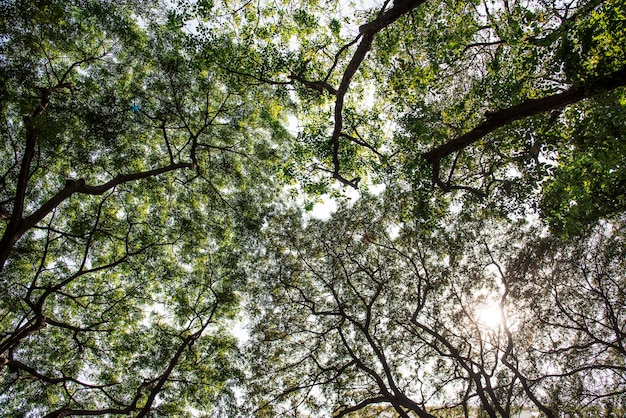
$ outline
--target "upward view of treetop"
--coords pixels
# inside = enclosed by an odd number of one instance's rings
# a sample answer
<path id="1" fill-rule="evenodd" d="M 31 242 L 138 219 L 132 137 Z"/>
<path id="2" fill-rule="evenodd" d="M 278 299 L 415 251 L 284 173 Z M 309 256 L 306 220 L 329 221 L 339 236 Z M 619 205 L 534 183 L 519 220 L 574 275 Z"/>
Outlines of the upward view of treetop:
<path id="1" fill-rule="evenodd" d="M 622 1 L 485 0 L 433 2 L 418 0 L 249 2 L 207 1 L 10 0 L 0 3 L 0 162 L 0 415 L 10 417 L 119 416 L 330 417 L 516 417 L 523 413 L 549 417 L 618 417 L 626 413 L 626 14 Z M 337 207 L 318 219 L 310 211 L 321 201 L 334 200 Z"/>

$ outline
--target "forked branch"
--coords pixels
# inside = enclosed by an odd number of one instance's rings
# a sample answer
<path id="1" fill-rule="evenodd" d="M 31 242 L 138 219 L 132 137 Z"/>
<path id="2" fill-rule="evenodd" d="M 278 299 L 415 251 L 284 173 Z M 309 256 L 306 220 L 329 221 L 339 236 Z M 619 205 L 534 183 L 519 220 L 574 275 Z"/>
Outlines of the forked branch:
<path id="1" fill-rule="evenodd" d="M 423 158 L 433 166 L 433 182 L 445 191 L 462 188 L 467 189 L 463 186 L 452 186 L 440 179 L 440 164 L 441 160 L 472 145 L 497 129 L 518 120 L 528 117 L 558 109 L 591 97 L 600 92 L 613 90 L 626 84 L 626 67 L 617 71 L 588 81 L 581 85 L 574 86 L 563 92 L 537 99 L 529 99 L 517 105 L 494 112 L 486 112 L 483 122 L 468 132 L 423 154 Z"/>

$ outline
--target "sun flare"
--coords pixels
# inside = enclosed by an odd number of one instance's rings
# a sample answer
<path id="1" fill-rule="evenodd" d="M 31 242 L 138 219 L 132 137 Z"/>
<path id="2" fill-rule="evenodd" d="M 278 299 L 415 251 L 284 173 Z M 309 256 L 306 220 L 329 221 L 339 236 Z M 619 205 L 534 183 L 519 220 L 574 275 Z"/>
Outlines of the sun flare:
<path id="1" fill-rule="evenodd" d="M 499 327 L 502 322 L 502 312 L 500 306 L 496 303 L 491 303 L 493 304 L 484 305 L 478 309 L 476 315 L 479 322 L 481 324 L 488 328 L 495 328 Z"/>

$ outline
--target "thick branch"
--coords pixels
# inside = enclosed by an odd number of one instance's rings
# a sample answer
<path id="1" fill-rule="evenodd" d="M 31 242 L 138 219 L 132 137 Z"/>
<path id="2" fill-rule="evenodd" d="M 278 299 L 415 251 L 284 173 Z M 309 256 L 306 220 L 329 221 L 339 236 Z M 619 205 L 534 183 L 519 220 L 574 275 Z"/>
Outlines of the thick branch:
<path id="1" fill-rule="evenodd" d="M 66 408 L 55 411 L 48 414 L 42 418 L 61 418 L 69 416 L 85 416 L 116 415 L 127 415 L 136 410 L 137 409 L 135 405 L 132 405 L 122 409 L 109 408 L 105 408 L 97 410 L 90 410 L 72 409 Z"/>
<path id="2" fill-rule="evenodd" d="M 15 195 L 13 202 L 13 208 L 7 226 L 0 242 L 0 272 L 14 243 L 12 239 L 20 225 L 22 218 L 32 161 L 35 154 L 35 150 L 37 135 L 37 131 L 35 126 L 35 122 L 45 111 L 49 105 L 52 94 L 57 91 L 64 89 L 74 90 L 74 86 L 70 83 L 65 83 L 49 88 L 40 88 L 40 100 L 37 107 L 30 116 L 24 116 L 23 120 L 26 130 L 26 139 L 24 153 L 22 157 Z"/>
<path id="3" fill-rule="evenodd" d="M 12 374 L 20 371 L 24 371 L 33 377 L 43 382 L 51 384 L 55 384 L 67 382 L 73 382 L 88 388 L 99 388 L 101 386 L 84 383 L 74 378 L 65 376 L 59 377 L 51 377 L 39 372 L 34 368 L 22 362 L 8 358 L 0 357 L 0 366 L 6 366 Z"/>
<path id="4" fill-rule="evenodd" d="M 3 267 L 11 250 L 15 244 L 23 235 L 27 231 L 35 226 L 46 216 L 50 213 L 64 201 L 76 193 L 95 195 L 101 195 L 115 187 L 124 183 L 152 177 L 165 173 L 185 168 L 192 168 L 194 164 L 188 163 L 177 163 L 147 171 L 135 173 L 119 175 L 108 182 L 98 186 L 87 185 L 84 179 L 74 180 L 68 180 L 64 188 L 39 208 L 39 209 L 29 216 L 19 221 L 13 230 L 11 235 L 5 234 L 1 242 L 2 246 L 0 254 L 0 269 Z"/>
<path id="5" fill-rule="evenodd" d="M 387 11 L 380 14 L 377 18 L 370 22 L 361 26 L 359 30 L 362 36 L 361 40 L 353 56 L 345 69 L 340 86 L 337 90 L 334 112 L 334 129 L 329 143 L 332 149 L 333 173 L 333 177 L 343 183 L 352 187 L 357 188 L 360 179 L 347 180 L 340 173 L 339 149 L 340 141 L 343 125 L 343 112 L 344 100 L 352 79 L 364 60 L 366 55 L 371 48 L 375 36 L 382 30 L 393 23 L 401 17 L 420 5 L 426 0 L 396 0 L 393 7 Z"/>
<path id="6" fill-rule="evenodd" d="M 210 289 L 216 299 L 215 304 L 211 307 L 210 312 L 206 321 L 197 331 L 185 337 L 175 354 L 170 360 L 168 366 L 158 379 L 156 385 L 152 388 L 144 405 L 140 412 L 137 414 L 136 418 L 140 418 L 148 416 L 152 408 L 152 406 L 159 393 L 162 391 L 164 386 L 179 363 L 180 358 L 184 354 L 185 350 L 189 349 L 202 335 L 208 326 L 213 323 L 213 318 L 218 308 L 217 297 L 213 289 Z"/>
<path id="7" fill-rule="evenodd" d="M 30 320 L 11 334 L 6 334 L 8 337 L 0 343 L 0 353 L 9 350 L 22 340 L 30 335 L 35 333 L 47 326 L 47 318 L 40 312 L 36 312 L 36 317 Z M 1 367 L 4 363 L 0 362 Z"/>
<path id="8" fill-rule="evenodd" d="M 289 76 L 289 79 L 297 81 L 301 83 L 307 87 L 322 93 L 325 91 L 332 95 L 336 95 L 338 91 L 334 88 L 327 82 L 323 80 L 319 81 L 309 81 L 298 75 L 293 74 Z"/>
<path id="9" fill-rule="evenodd" d="M 618 71 L 589 81 L 581 86 L 575 86 L 561 93 L 539 99 L 531 99 L 517 105 L 491 113 L 486 113 L 484 122 L 465 134 L 422 155 L 425 160 L 434 165 L 442 159 L 473 144 L 497 129 L 520 119 L 557 109 L 564 107 L 590 97 L 599 91 L 610 91 L 626 84 L 626 67 Z"/>
<path id="10" fill-rule="evenodd" d="M 371 34 L 372 36 L 379 32 L 386 27 L 392 24 L 402 16 L 408 13 L 426 1 L 424 0 L 395 0 L 392 8 L 385 12 L 380 14 L 373 21 L 363 25 L 359 28 L 359 32 L 364 35 L 367 36 Z"/>
<path id="11" fill-rule="evenodd" d="M 194 343 L 202 334 L 211 321 L 209 318 L 209 321 L 196 332 L 185 337 L 172 358 L 171 358 L 167 368 L 159 378 L 156 385 L 151 390 L 143 407 L 137 415 L 136 418 L 142 418 L 148 416 L 152 408 L 154 402 L 158 394 L 162 391 L 165 384 L 167 382 L 178 363 L 185 350 L 192 346 Z M 215 310 L 216 306 L 214 306 L 210 317 L 211 319 Z"/>
<path id="12" fill-rule="evenodd" d="M 482 405 L 485 411 L 490 417 L 495 418 L 497 417 L 496 411 L 489 401 L 485 392 L 485 388 L 482 383 L 480 374 L 475 372 L 472 365 L 477 364 L 469 358 L 463 356 L 459 350 L 442 334 L 435 329 L 431 328 L 424 324 L 414 319 L 412 321 L 413 325 L 424 331 L 433 337 L 447 349 L 448 353 L 446 353 L 434 344 L 431 345 L 433 349 L 443 355 L 453 359 L 466 371 L 473 381 L 476 386 L 476 390 Z"/>
<path id="13" fill-rule="evenodd" d="M 347 407 L 338 411 L 336 415 L 334 415 L 335 418 L 339 418 L 351 413 L 358 411 L 370 405 L 374 404 L 383 403 L 388 403 L 387 397 L 381 396 L 380 397 L 370 398 L 350 407 Z"/>

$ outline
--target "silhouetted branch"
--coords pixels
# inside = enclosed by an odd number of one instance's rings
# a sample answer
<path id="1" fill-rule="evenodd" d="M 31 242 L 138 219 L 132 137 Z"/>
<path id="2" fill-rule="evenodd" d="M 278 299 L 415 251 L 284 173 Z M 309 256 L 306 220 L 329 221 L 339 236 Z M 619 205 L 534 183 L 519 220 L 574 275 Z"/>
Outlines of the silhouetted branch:
<path id="1" fill-rule="evenodd" d="M 439 175 L 439 162 L 444 158 L 467 147 L 480 140 L 497 129 L 520 119 L 561 108 L 588 98 L 601 91 L 609 91 L 617 88 L 626 85 L 626 67 L 607 75 L 593 79 L 579 86 L 574 86 L 563 92 L 538 99 L 530 99 L 511 107 L 493 112 L 486 112 L 484 121 L 473 129 L 457 138 L 437 147 L 430 151 L 422 154 L 423 158 L 433 166 L 433 182 L 446 191 L 459 188 L 470 190 L 466 187 L 456 187 L 442 181 Z"/>

